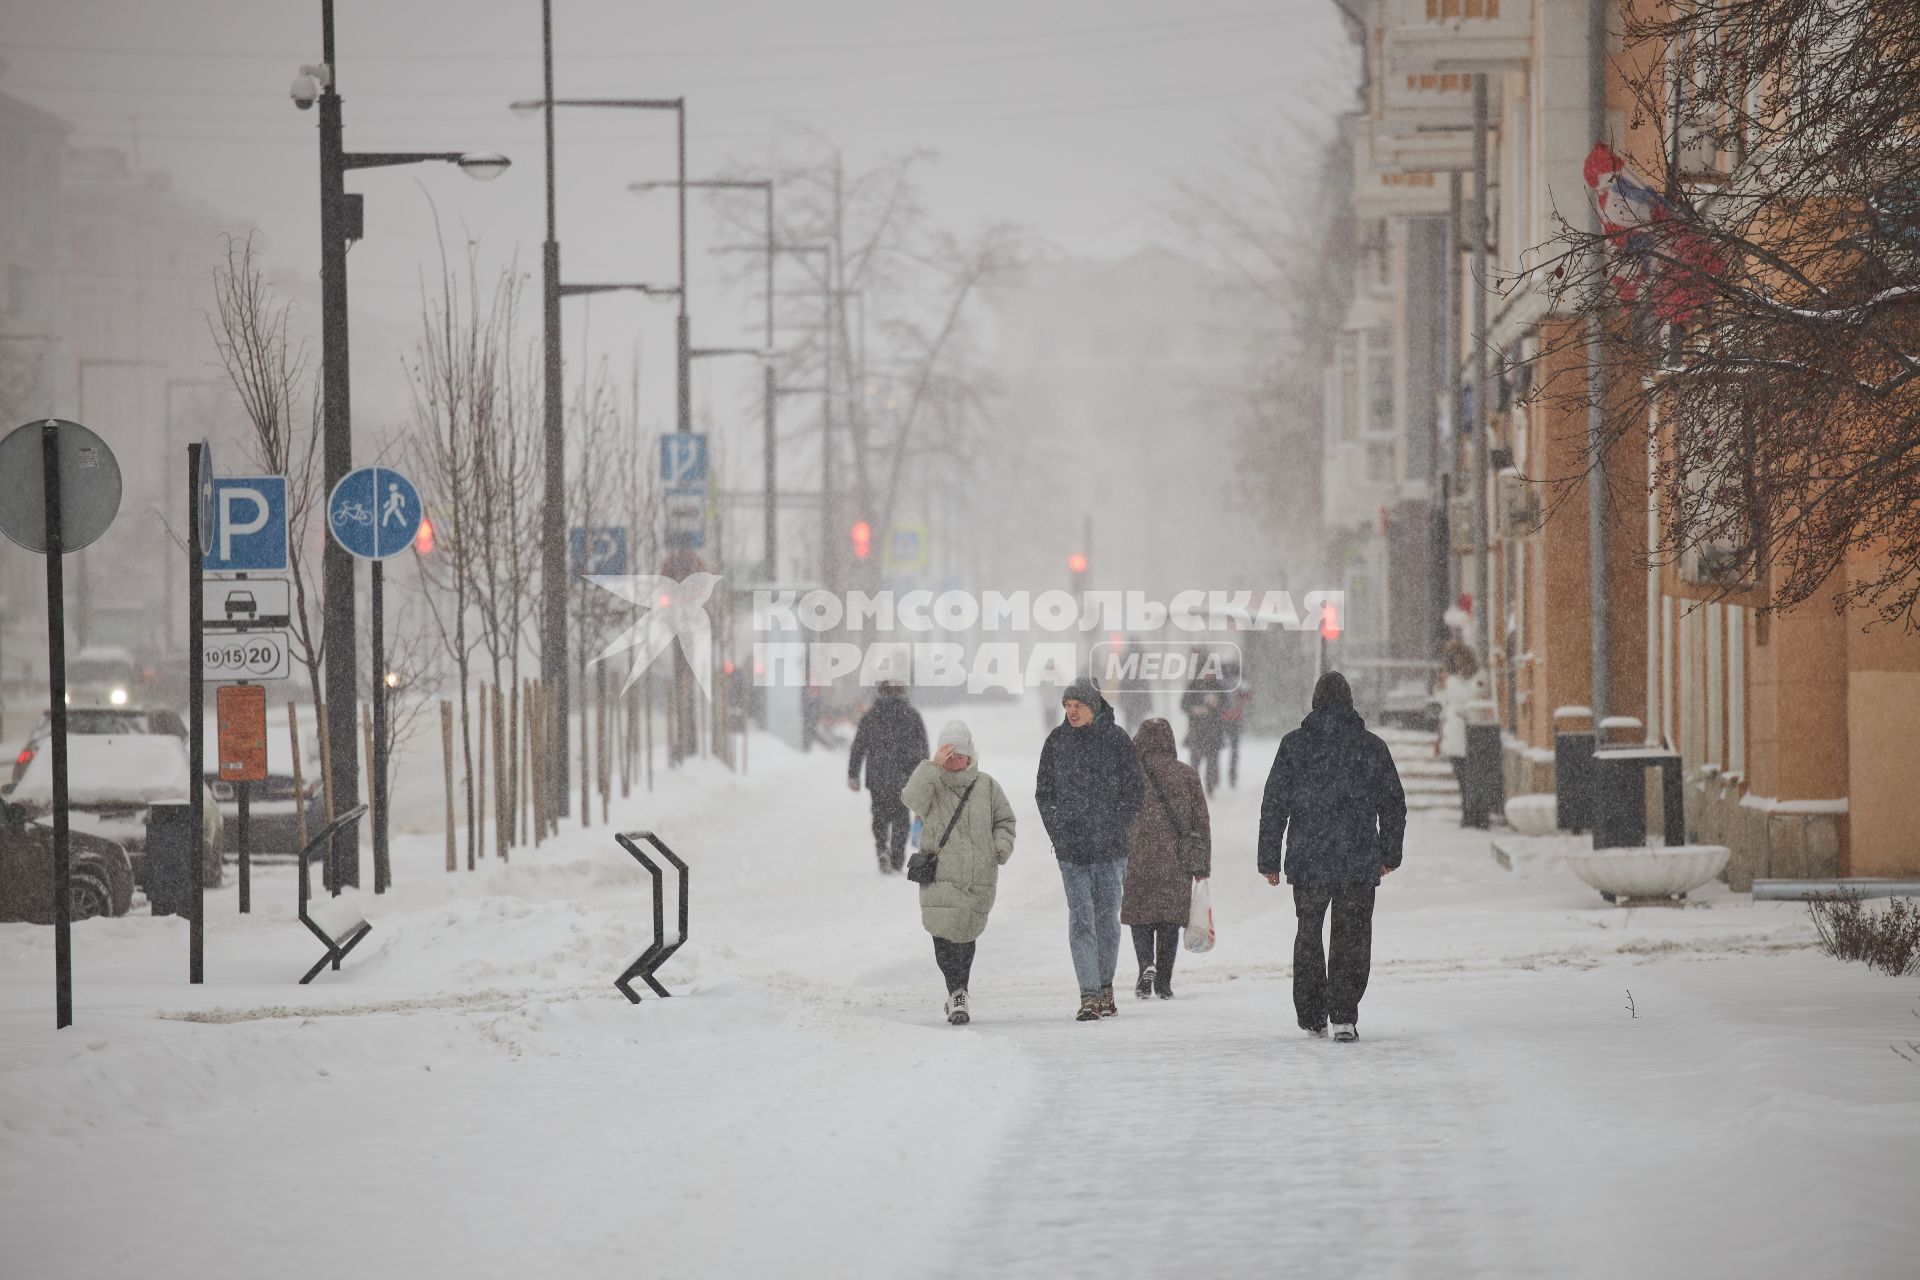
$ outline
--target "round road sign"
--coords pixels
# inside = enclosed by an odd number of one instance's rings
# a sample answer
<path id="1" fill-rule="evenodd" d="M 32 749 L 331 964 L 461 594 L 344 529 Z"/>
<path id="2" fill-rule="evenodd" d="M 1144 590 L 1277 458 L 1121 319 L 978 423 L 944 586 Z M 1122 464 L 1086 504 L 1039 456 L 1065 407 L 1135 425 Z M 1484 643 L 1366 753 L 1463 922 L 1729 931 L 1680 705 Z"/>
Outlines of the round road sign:
<path id="1" fill-rule="evenodd" d="M 197 485 L 198 509 L 198 538 L 202 557 L 211 554 L 213 547 L 216 521 L 213 458 L 210 442 L 203 438 L 199 445 Z"/>
<path id="2" fill-rule="evenodd" d="M 47 550 L 43 443 L 48 425 L 53 427 L 59 480 L 60 536 L 63 553 L 72 553 L 91 545 L 110 527 L 117 514 L 122 494 L 122 480 L 116 457 L 102 439 L 87 428 L 72 421 L 55 419 L 30 421 L 0 439 L 0 532 L 25 549 L 44 554 Z"/>

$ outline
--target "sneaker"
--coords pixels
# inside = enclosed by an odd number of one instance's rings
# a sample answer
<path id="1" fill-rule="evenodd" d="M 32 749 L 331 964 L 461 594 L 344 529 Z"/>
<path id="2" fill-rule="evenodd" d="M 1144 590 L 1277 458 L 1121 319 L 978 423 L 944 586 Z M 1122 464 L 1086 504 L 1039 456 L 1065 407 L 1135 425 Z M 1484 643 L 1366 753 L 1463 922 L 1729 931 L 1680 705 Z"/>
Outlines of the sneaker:
<path id="1" fill-rule="evenodd" d="M 1086 1022 L 1097 1021 L 1101 1016 L 1101 1002 L 1098 994 L 1082 996 L 1075 1020 Z"/>
<path id="2" fill-rule="evenodd" d="M 1101 989 L 1098 999 L 1098 1014 L 1102 1017 L 1116 1016 L 1118 1011 L 1113 989 L 1110 985 Z"/>
<path id="3" fill-rule="evenodd" d="M 1358 1040 L 1357 1026 L 1353 1024 L 1333 1024 L 1331 1028 L 1333 1040 L 1343 1042 L 1351 1042 Z"/>
<path id="4" fill-rule="evenodd" d="M 970 1020 L 968 993 L 963 989 L 950 994 L 945 1006 L 946 1015 L 950 1024 L 958 1026 L 967 1024 Z"/>
<path id="5" fill-rule="evenodd" d="M 1147 966 L 1141 973 L 1135 989 L 1136 998 L 1143 1000 L 1147 999 L 1152 995 L 1156 980 L 1156 970 L 1154 966 Z"/>
<path id="6" fill-rule="evenodd" d="M 1327 1039 L 1327 1030 L 1325 1026 L 1301 1028 L 1312 1038 Z"/>

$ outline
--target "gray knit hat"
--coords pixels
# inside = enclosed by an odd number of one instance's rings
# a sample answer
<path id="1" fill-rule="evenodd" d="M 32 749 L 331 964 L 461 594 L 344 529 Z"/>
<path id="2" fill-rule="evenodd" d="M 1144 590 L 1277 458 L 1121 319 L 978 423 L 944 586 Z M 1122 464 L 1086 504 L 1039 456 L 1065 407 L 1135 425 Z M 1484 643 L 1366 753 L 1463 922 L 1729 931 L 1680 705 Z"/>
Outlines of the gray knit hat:
<path id="1" fill-rule="evenodd" d="M 952 747 L 955 755 L 960 755 L 977 762 L 978 758 L 970 731 L 964 721 L 957 719 L 947 722 L 941 729 L 936 744 L 936 750 L 940 747 Z"/>
<path id="2" fill-rule="evenodd" d="M 1097 713 L 1104 704 L 1104 698 L 1098 686 L 1091 678 L 1081 677 L 1073 681 L 1062 694 L 1062 704 L 1068 701 L 1079 701 Z"/>

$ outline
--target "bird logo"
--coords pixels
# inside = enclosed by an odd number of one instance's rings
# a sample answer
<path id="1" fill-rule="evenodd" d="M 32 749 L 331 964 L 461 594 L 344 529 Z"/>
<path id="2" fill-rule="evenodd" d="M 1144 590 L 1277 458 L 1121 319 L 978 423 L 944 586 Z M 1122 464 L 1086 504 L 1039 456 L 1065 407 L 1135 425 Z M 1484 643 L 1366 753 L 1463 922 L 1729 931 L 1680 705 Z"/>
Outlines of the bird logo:
<path id="1" fill-rule="evenodd" d="M 631 689 L 646 669 L 677 640 L 703 695 L 711 697 L 712 625 L 705 606 L 722 577 L 708 572 L 695 572 L 678 581 L 663 575 L 587 576 L 586 581 L 642 609 L 642 615 L 590 660 L 597 663 L 630 652 L 629 669 L 621 693 Z"/>

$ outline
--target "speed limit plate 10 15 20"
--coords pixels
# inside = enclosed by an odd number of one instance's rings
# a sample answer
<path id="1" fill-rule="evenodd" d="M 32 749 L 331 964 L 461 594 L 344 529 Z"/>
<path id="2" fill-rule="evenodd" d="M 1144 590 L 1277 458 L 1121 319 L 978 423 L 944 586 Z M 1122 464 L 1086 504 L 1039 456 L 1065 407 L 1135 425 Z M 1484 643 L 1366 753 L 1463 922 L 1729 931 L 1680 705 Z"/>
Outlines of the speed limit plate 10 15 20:
<path id="1" fill-rule="evenodd" d="M 206 679 L 214 681 L 242 681 L 251 682 L 286 679 L 290 673 L 289 633 L 285 630 L 265 630 L 240 633 L 208 633 L 203 640 L 204 674 Z"/>

